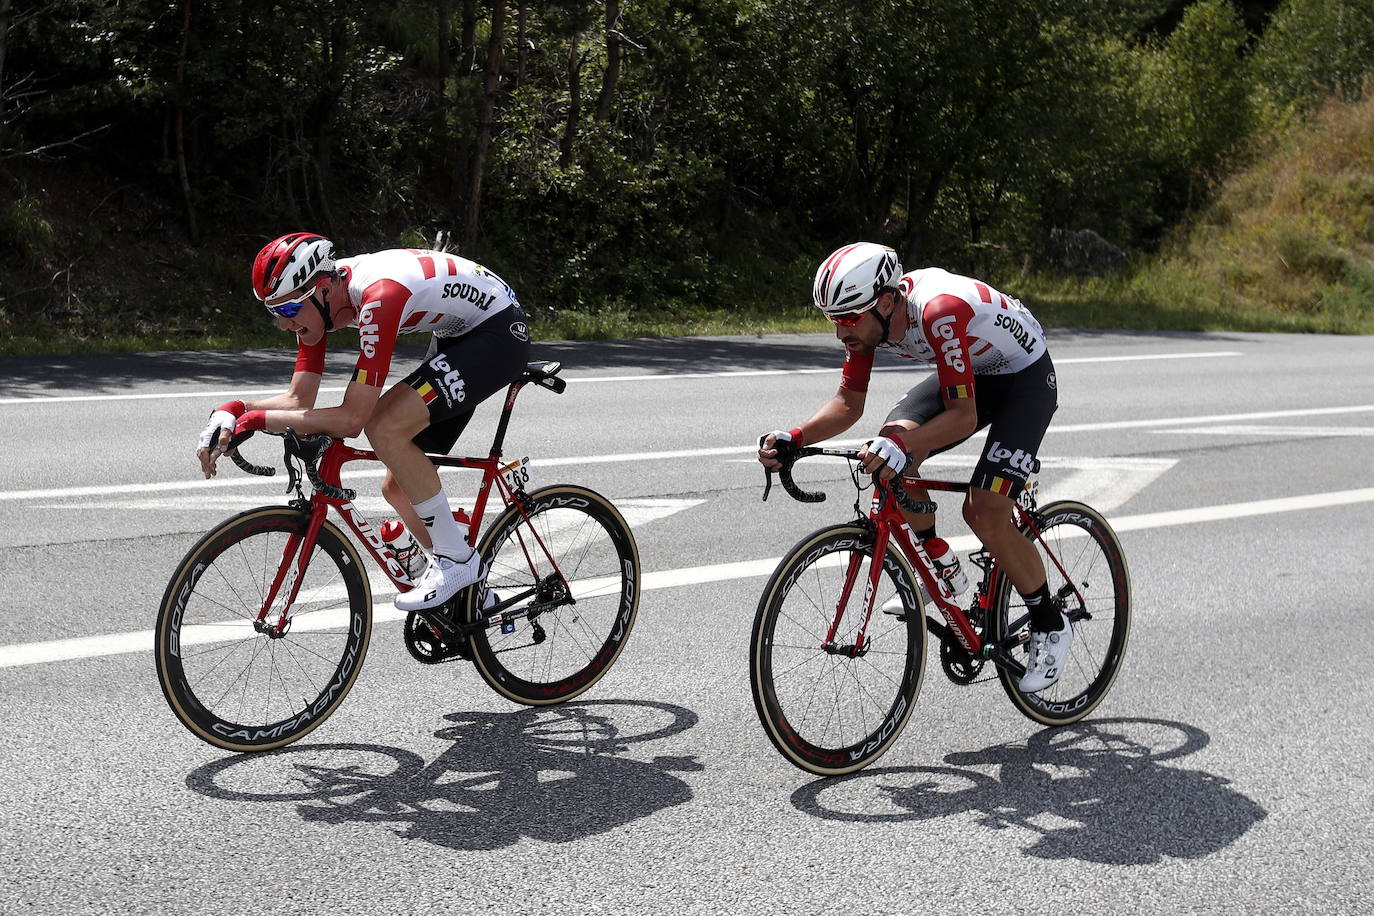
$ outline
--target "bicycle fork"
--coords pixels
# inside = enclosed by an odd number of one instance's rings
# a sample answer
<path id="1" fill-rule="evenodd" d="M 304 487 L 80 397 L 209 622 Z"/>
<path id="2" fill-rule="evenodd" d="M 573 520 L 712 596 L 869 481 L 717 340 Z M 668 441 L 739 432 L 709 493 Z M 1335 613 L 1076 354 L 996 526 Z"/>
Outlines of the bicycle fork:
<path id="1" fill-rule="evenodd" d="M 871 618 L 883 567 L 881 558 L 885 556 L 889 534 L 884 528 L 879 530 L 875 539 L 863 600 L 863 618 L 853 643 L 840 645 L 835 642 L 836 637 L 862 566 L 863 554 L 856 551 L 850 552 L 844 582 L 837 600 L 835 612 L 821 648 L 829 654 L 857 658 L 864 656 L 870 649 L 865 635 Z"/>
<path id="2" fill-rule="evenodd" d="M 316 511 L 311 514 L 305 533 L 301 535 L 293 534 L 288 537 L 277 572 L 253 623 L 254 630 L 273 639 L 284 637 L 290 627 L 290 613 L 295 603 L 308 561 L 314 550 L 325 516 L 324 512 Z M 281 605 L 274 623 L 269 618 L 277 604 Z M 278 598 L 284 590 L 285 594 L 279 603 Z"/>

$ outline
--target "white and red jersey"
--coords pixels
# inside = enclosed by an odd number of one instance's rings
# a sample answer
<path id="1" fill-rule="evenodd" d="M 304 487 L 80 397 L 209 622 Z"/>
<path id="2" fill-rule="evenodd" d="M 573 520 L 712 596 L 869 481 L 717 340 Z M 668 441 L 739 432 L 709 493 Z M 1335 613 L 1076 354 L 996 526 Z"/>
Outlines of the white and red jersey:
<path id="1" fill-rule="evenodd" d="M 1029 366 L 1046 353 L 1045 335 L 1038 321 L 1022 303 L 975 279 L 957 275 L 936 267 L 911 271 L 901 278 L 899 288 L 907 308 L 908 325 L 903 338 L 882 344 L 903 357 L 935 364 L 945 401 L 973 396 L 974 376 L 1011 374 Z M 874 355 L 848 352 L 840 387 L 866 392 Z"/>
<path id="2" fill-rule="evenodd" d="M 459 337 L 518 302 L 512 289 L 498 276 L 472 261 L 449 253 L 411 249 L 393 249 L 339 260 L 335 263 L 345 278 L 348 294 L 357 311 L 355 320 L 348 324 L 359 329 L 360 350 L 353 381 L 381 388 L 387 376 L 399 334 L 433 333 L 443 337 Z M 296 371 L 323 372 L 327 335 L 315 346 L 298 348 Z"/>

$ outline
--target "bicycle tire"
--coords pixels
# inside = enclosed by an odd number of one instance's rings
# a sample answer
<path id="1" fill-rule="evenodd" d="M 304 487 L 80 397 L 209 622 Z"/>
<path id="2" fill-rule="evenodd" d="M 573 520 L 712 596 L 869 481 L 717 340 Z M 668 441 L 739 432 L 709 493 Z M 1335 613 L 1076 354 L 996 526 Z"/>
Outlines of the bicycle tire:
<path id="1" fill-rule="evenodd" d="M 540 706 L 563 702 L 583 693 L 604 676 L 625 646 L 636 617 L 641 585 L 640 561 L 633 532 L 608 499 L 582 486 L 552 485 L 518 497 L 485 533 L 477 546 L 488 571 L 484 586 L 469 590 L 463 609 L 463 620 L 471 626 L 485 619 L 479 605 L 492 590 L 498 602 L 526 592 L 520 602 L 503 610 L 512 632 L 501 633 L 500 618 L 489 621 L 470 635 L 473 660 L 481 677 L 502 696 L 523 705 Z M 527 616 L 521 614 L 542 605 L 543 609 Z"/>
<path id="2" fill-rule="evenodd" d="M 1081 604 L 1073 593 L 1064 597 L 1072 622 L 1074 637 L 1061 679 L 1046 689 L 1032 694 L 1021 693 L 1014 673 L 999 666 L 999 679 L 1012 704 L 1027 717 L 1046 726 L 1063 726 L 1079 721 L 1093 711 L 1107 694 L 1123 662 L 1131 619 L 1129 571 L 1118 538 L 1104 517 L 1086 504 L 1067 500 L 1047 505 L 1037 512 L 1039 530 L 1085 599 Z M 1012 620 L 1025 614 L 1024 604 L 1007 577 L 1002 574 L 994 590 L 990 632 L 1005 635 Z M 1043 544 L 1035 542 L 1046 568 L 1051 595 L 1058 595 L 1068 582 L 1046 555 Z M 1019 661 L 1024 659 L 1024 647 L 1013 651 Z"/>
<path id="3" fill-rule="evenodd" d="M 805 771 L 822 776 L 838 776 L 857 771 L 881 757 L 900 734 L 914 709 L 925 669 L 925 599 L 905 558 L 895 548 L 887 551 L 868 629 L 865 654 L 848 656 L 828 651 L 822 645 L 834 619 L 850 557 L 861 555 L 860 571 L 834 639 L 839 645 L 857 636 L 874 546 L 869 529 L 843 523 L 818 530 L 793 547 L 772 574 L 759 601 L 751 637 L 750 658 L 751 685 L 756 711 L 769 739 L 786 760 Z M 899 618 L 878 609 L 893 594 L 901 595 L 905 613 Z M 834 689 L 834 697 L 818 700 L 827 687 Z"/>
<path id="4" fill-rule="evenodd" d="M 289 628 L 278 638 L 257 632 L 252 625 L 277 571 L 287 538 L 305 532 L 310 514 L 284 507 L 261 507 L 230 518 L 202 537 L 178 565 L 163 596 L 155 631 L 154 650 L 159 684 L 174 715 L 192 734 L 214 746 L 239 753 L 278 749 L 308 734 L 336 710 L 354 684 L 369 646 L 372 617 L 371 591 L 360 556 L 351 541 L 332 523 L 324 521 L 292 608 Z"/>

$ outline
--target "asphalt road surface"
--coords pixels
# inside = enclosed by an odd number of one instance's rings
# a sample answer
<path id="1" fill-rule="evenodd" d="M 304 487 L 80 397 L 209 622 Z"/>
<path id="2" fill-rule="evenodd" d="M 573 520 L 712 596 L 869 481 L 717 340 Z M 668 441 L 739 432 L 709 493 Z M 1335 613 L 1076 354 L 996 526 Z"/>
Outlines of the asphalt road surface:
<path id="1" fill-rule="evenodd" d="M 817 467 L 807 479 L 833 495 L 823 506 L 760 498 L 763 477 L 751 454 L 759 433 L 797 424 L 836 389 L 841 347 L 826 335 L 541 344 L 535 354 L 565 362 L 566 394 L 527 389 L 518 405 L 506 454 L 531 456 L 535 484 L 575 481 L 611 496 L 634 526 L 646 575 L 638 622 L 620 662 L 592 691 L 565 707 L 532 711 L 502 700 L 463 662 L 421 668 L 406 654 L 394 619 L 378 621 L 359 682 L 334 717 L 285 753 L 236 757 L 199 742 L 172 717 L 156 682 L 149 634 L 170 572 L 200 534 L 234 511 L 281 500 L 281 482 L 248 478 L 229 466 L 213 482 L 199 479 L 193 445 L 210 407 L 231 396 L 280 390 L 291 368 L 289 352 L 0 359 L 0 620 L 0 747 L 0 910 L 6 913 L 925 912 L 1370 912 L 1374 691 L 1370 660 L 1374 338 L 1230 334 L 1051 333 L 1062 404 L 1043 447 L 1042 492 L 1096 504 L 1116 525 L 1131 565 L 1135 616 L 1125 667 L 1107 699 L 1082 725 L 1047 731 L 1016 713 L 994 681 L 958 688 L 930 664 L 916 712 L 893 751 L 856 776 L 820 781 L 790 766 L 767 743 L 748 696 L 748 631 L 768 569 L 803 534 L 849 516 L 844 467 Z M 889 405 L 923 372 L 881 356 L 861 435 L 872 435 Z M 496 412 L 484 406 L 459 449 L 484 450 Z M 944 500 L 940 533 L 971 549 L 956 503 Z M 352 476 L 363 511 L 382 517 L 374 473 Z M 967 475 L 977 447 L 971 442 L 927 467 Z M 350 360 L 333 356 L 322 404 L 338 397 Z M 461 504 L 476 478 L 456 473 L 445 485 Z"/>

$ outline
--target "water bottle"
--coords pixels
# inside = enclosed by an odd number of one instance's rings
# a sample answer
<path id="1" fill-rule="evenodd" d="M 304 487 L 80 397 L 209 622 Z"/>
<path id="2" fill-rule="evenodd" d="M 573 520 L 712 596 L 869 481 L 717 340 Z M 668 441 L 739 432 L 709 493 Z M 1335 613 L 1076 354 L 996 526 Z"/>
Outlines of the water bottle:
<path id="1" fill-rule="evenodd" d="M 945 580 L 954 596 L 962 595 L 969 587 L 969 582 L 962 569 L 958 558 L 944 539 L 937 537 L 930 537 L 923 542 L 924 547 L 935 568 L 938 575 Z"/>
<path id="2" fill-rule="evenodd" d="M 381 538 L 395 558 L 406 571 L 413 582 L 417 581 L 428 565 L 428 557 L 419 543 L 399 520 L 392 519 L 383 522 L 380 531 Z"/>

